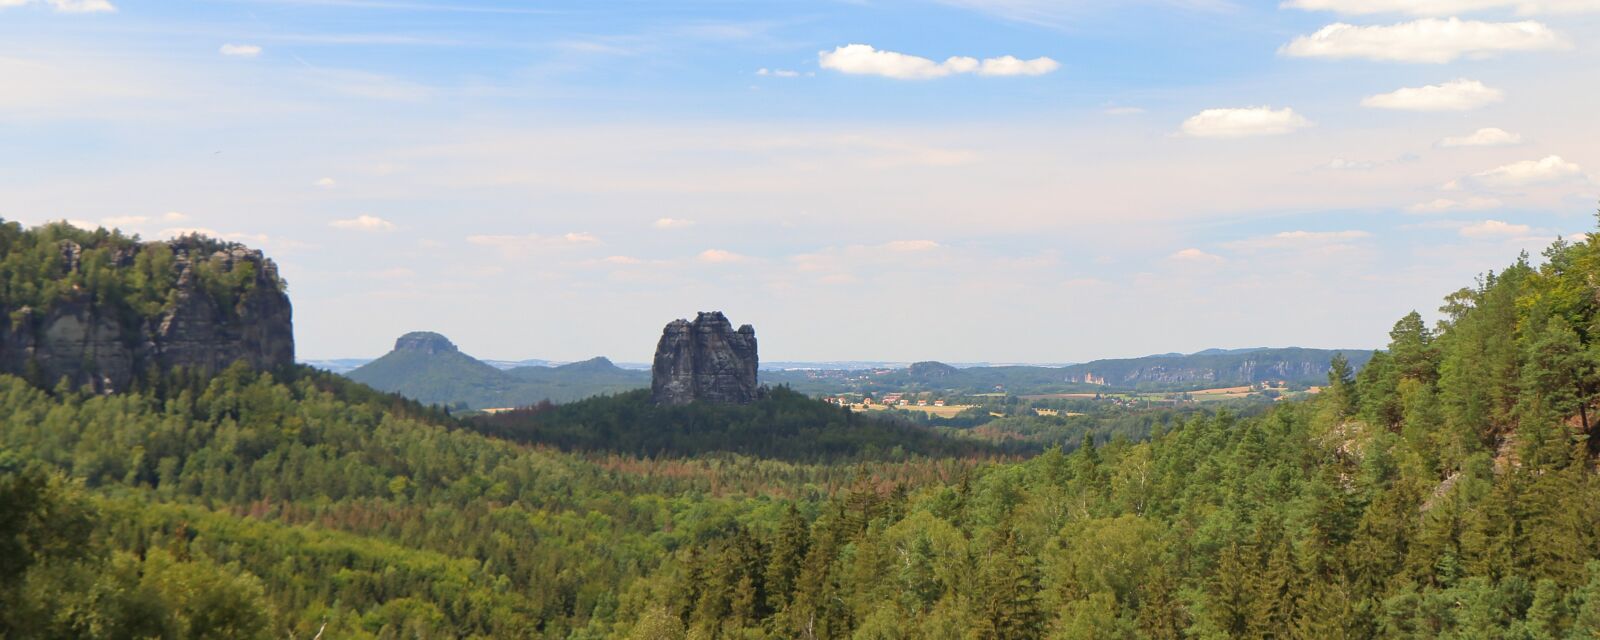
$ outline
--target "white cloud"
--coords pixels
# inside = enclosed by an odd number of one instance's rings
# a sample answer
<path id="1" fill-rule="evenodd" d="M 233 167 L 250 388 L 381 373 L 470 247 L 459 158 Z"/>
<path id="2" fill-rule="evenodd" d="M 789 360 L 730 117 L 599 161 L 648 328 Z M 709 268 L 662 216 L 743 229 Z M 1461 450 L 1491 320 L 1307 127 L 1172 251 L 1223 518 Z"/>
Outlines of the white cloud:
<path id="1" fill-rule="evenodd" d="M 1182 132 L 1188 136 L 1215 138 L 1236 138 L 1241 137 L 1284 134 L 1312 125 L 1309 121 L 1289 108 L 1275 110 L 1269 106 L 1206 109 L 1182 123 Z"/>
<path id="2" fill-rule="evenodd" d="M 116 7 L 108 0 L 45 0 L 55 11 L 65 13 L 89 13 L 116 12 Z M 17 7 L 32 4 L 37 4 L 39 0 L 0 0 L 0 9 L 11 7 Z"/>
<path id="3" fill-rule="evenodd" d="M 1168 259 L 1180 261 L 1213 264 L 1217 264 L 1225 261 L 1221 256 L 1214 255 L 1197 248 L 1187 248 L 1171 254 Z"/>
<path id="4" fill-rule="evenodd" d="M 702 262 L 718 264 L 723 263 L 735 263 L 748 261 L 750 257 L 728 251 L 717 249 L 709 249 L 700 253 L 696 258 Z"/>
<path id="5" fill-rule="evenodd" d="M 186 220 L 190 217 L 180 212 L 170 211 L 163 214 L 162 219 L 166 221 L 173 222 Z"/>
<path id="6" fill-rule="evenodd" d="M 881 245 L 882 249 L 894 252 L 909 252 L 926 251 L 942 247 L 938 242 L 930 240 L 896 240 Z"/>
<path id="7" fill-rule="evenodd" d="M 262 48 L 256 45 L 240 44 L 229 44 L 222 45 L 219 49 L 219 53 L 225 56 L 235 57 L 252 58 L 258 57 L 262 52 Z"/>
<path id="8" fill-rule="evenodd" d="M 1525 236 L 1533 230 L 1530 226 L 1521 224 L 1512 224 L 1496 220 L 1485 220 L 1485 221 L 1464 226 L 1459 229 L 1459 234 L 1464 237 L 1475 238 L 1492 238 Z"/>
<path id="9" fill-rule="evenodd" d="M 1561 13 L 1575 13 L 1593 11 L 1600 11 L 1600 0 L 1287 0 L 1282 7 L 1316 11 L 1329 11 L 1347 15 L 1402 14 L 1421 16 L 1446 16 L 1478 11 L 1511 8 L 1520 14 Z"/>
<path id="10" fill-rule="evenodd" d="M 1416 111 L 1462 111 L 1475 109 L 1503 100 L 1503 93 L 1476 80 L 1458 79 L 1443 84 L 1403 88 L 1389 93 L 1370 96 L 1361 101 L 1363 107 Z"/>
<path id="11" fill-rule="evenodd" d="M 393 223 L 379 217 L 364 214 L 351 219 L 340 219 L 332 221 L 328 224 L 335 228 L 341 229 L 365 231 L 391 231 L 396 228 Z"/>
<path id="12" fill-rule="evenodd" d="M 1481 128 L 1471 134 L 1464 136 L 1447 137 L 1439 141 L 1435 146 L 1441 148 L 1476 147 L 1492 147 L 1513 146 L 1521 143 L 1523 139 L 1520 134 L 1513 133 L 1497 128 Z"/>
<path id="13" fill-rule="evenodd" d="M 889 51 L 878 50 L 867 44 L 849 44 L 830 51 L 819 52 L 819 65 L 823 68 L 854 75 L 874 75 L 898 79 L 932 79 L 956 74 L 973 73 L 986 76 L 1036 76 L 1052 72 L 1059 68 L 1059 63 L 1047 57 L 1024 60 L 1009 55 L 981 60 L 965 56 L 951 56 L 942 63 L 918 56 Z"/>
<path id="14" fill-rule="evenodd" d="M 116 7 L 108 0 L 48 0 L 49 4 L 58 12 L 73 13 L 87 13 L 116 12 Z"/>
<path id="15" fill-rule="evenodd" d="M 673 218 L 669 217 L 664 217 L 656 220 L 652 226 L 659 229 L 668 229 L 683 228 L 695 225 L 695 221 L 690 220 Z"/>
<path id="16" fill-rule="evenodd" d="M 990 76 L 1034 76 L 1043 75 L 1059 69 L 1059 63 L 1049 57 L 1040 57 L 1029 60 L 1022 60 L 1010 55 L 1006 55 L 996 58 L 990 58 L 984 59 L 978 71 L 979 75 Z"/>
<path id="17" fill-rule="evenodd" d="M 1567 161 L 1556 155 L 1551 155 L 1539 160 L 1526 160 L 1475 173 L 1467 179 L 1469 183 L 1486 187 L 1499 189 L 1520 187 L 1557 182 L 1582 176 L 1582 169 L 1579 165 Z"/>
<path id="18" fill-rule="evenodd" d="M 1372 60 L 1429 63 L 1447 63 L 1463 56 L 1482 57 L 1502 52 L 1558 49 L 1570 46 L 1566 40 L 1543 24 L 1532 21 L 1501 23 L 1462 20 L 1453 17 L 1448 19 L 1424 19 L 1390 25 L 1359 26 L 1342 23 L 1330 24 L 1313 34 L 1297 38 L 1280 49 L 1280 53 L 1294 57 L 1359 58 Z"/>
<path id="19" fill-rule="evenodd" d="M 553 248 L 566 248 L 599 244 L 599 238 L 589 233 L 575 232 L 557 236 L 545 236 L 537 234 L 515 235 L 471 235 L 465 239 L 471 244 L 496 248 L 508 255 L 526 254 L 540 249 Z"/>
<path id="20" fill-rule="evenodd" d="M 292 241 L 274 241 L 265 234 L 255 234 L 239 232 L 221 232 L 214 229 L 202 227 L 175 227 L 164 229 L 156 233 L 154 237 L 169 238 L 191 235 L 200 235 L 216 239 L 238 242 L 259 247 L 271 244 L 277 245 L 280 251 L 286 248 L 299 248 L 305 246 Z"/>
<path id="21" fill-rule="evenodd" d="M 1499 199 L 1484 197 L 1468 197 L 1461 199 L 1438 198 L 1427 202 L 1418 203 L 1406 207 L 1407 212 L 1417 214 L 1442 213 L 1452 211 L 1471 211 L 1489 209 L 1500 207 L 1503 203 Z"/>
<path id="22" fill-rule="evenodd" d="M 336 187 L 336 181 L 330 177 L 324 177 L 314 182 L 313 185 L 324 189 Z"/>
<path id="23" fill-rule="evenodd" d="M 149 218 L 145 216 L 114 216 L 101 219 L 101 224 L 109 228 L 119 228 L 136 226 L 148 222 Z"/>
<path id="24" fill-rule="evenodd" d="M 770 69 L 762 67 L 755 74 L 759 76 L 766 76 L 784 78 L 794 78 L 803 75 L 799 72 L 794 70 L 784 69 Z"/>

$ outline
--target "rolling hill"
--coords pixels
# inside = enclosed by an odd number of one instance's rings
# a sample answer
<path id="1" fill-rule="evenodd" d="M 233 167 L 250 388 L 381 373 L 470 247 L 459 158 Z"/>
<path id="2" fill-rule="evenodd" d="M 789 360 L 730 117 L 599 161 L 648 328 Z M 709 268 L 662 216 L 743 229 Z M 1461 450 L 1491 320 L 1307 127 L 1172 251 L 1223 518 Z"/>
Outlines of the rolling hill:
<path id="1" fill-rule="evenodd" d="M 411 332 L 399 338 L 393 351 L 344 375 L 380 390 L 396 393 L 423 403 L 475 409 L 532 405 L 540 401 L 567 402 L 601 394 L 615 393 L 649 386 L 649 372 L 619 368 L 603 357 L 559 366 L 525 366 L 503 370 L 463 353 L 443 335 L 431 332 Z"/>
<path id="2" fill-rule="evenodd" d="M 785 384 L 809 394 L 897 391 L 943 391 L 966 394 L 1000 392 L 1019 394 L 1135 390 L 1146 391 L 1184 391 L 1276 381 L 1302 386 L 1323 384 L 1333 356 L 1342 352 L 1357 369 L 1372 357 L 1372 351 L 1294 348 L 1210 349 L 1192 354 L 1166 354 L 1124 359 L 1109 359 L 1058 367 L 1020 365 L 956 367 L 937 362 L 919 362 L 905 368 L 890 370 L 806 370 L 762 371 L 764 383 Z"/>

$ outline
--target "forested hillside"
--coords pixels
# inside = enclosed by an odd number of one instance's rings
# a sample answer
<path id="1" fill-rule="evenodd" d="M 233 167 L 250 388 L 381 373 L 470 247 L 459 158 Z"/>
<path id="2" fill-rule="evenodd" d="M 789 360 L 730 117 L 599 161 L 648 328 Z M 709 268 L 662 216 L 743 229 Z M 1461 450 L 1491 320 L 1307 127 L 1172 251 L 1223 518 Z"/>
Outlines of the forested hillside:
<path id="1" fill-rule="evenodd" d="M 970 394 L 1002 391 L 1017 394 L 1038 394 L 1119 390 L 1182 391 L 1255 384 L 1263 382 L 1283 382 L 1296 388 L 1323 382 L 1333 357 L 1342 354 L 1357 371 L 1370 356 L 1371 350 L 1338 350 L 1294 348 L 1263 348 L 1231 350 L 1212 349 L 1193 354 L 1169 354 L 1121 359 L 1107 359 L 1059 367 L 1024 365 L 956 367 L 937 362 L 920 362 L 903 369 L 846 371 L 836 370 L 768 370 L 761 372 L 764 383 L 789 385 L 802 392 L 814 394 L 901 392 L 925 391 Z"/>
<path id="2" fill-rule="evenodd" d="M 603 357 L 557 366 L 523 366 L 502 370 L 461 352 L 444 336 L 430 332 L 413 332 L 400 337 L 391 353 L 345 373 L 349 378 L 381 390 L 396 393 L 417 401 L 460 409 L 473 409 L 529 406 L 542 401 L 568 402 L 606 393 L 616 393 L 650 386 L 650 372 L 621 369 Z"/>
<path id="3" fill-rule="evenodd" d="M 639 456 L 692 456 L 722 452 L 798 461 L 844 463 L 855 460 L 904 459 L 910 456 L 995 456 L 1001 449 L 970 439 L 947 439 L 926 428 L 880 416 L 862 415 L 780 387 L 766 390 L 760 399 L 749 405 L 692 404 L 681 406 L 658 406 L 652 402 L 648 389 L 592 398 L 565 405 L 548 403 L 473 419 L 468 423 L 477 431 L 511 440 L 554 445 L 566 450 L 619 452 Z M 1037 452 L 1037 448 L 1018 446 L 1011 451 Z"/>
<path id="4" fill-rule="evenodd" d="M 321 637 L 774 638 L 1586 638 L 1600 633 L 1600 488 L 1590 444 L 1600 373 L 1600 240 L 1552 246 L 1538 265 L 1525 258 L 1448 297 L 1436 327 L 1412 313 L 1394 326 L 1389 347 L 1358 374 L 1337 360 L 1324 394 L 1246 418 L 1223 411 L 1197 411 L 1156 423 L 1149 442 L 1087 441 L 1070 453 L 1054 449 L 1022 462 L 910 455 L 895 460 L 804 464 L 726 453 L 690 457 L 544 448 L 488 436 L 440 412 L 306 368 L 275 375 L 237 366 L 216 375 L 166 375 L 134 392 L 105 395 L 0 376 L 0 631 L 5 637 Z M 543 409 L 545 435 L 593 440 L 599 402 Z"/>

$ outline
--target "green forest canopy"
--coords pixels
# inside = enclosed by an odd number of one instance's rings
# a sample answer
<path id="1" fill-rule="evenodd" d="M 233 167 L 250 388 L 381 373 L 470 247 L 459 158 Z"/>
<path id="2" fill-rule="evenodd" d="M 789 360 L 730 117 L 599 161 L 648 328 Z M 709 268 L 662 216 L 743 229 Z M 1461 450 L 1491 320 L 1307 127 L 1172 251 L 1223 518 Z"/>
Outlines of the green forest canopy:
<path id="1" fill-rule="evenodd" d="M 209 379 L 174 379 L 133 394 L 91 396 L 0 377 L 0 559 L 0 624 L 8 636 L 310 637 L 326 625 L 324 637 L 769 638 L 1578 638 L 1600 633 L 1600 484 L 1594 471 L 1592 403 L 1600 386 L 1600 239 L 1554 244 L 1537 266 L 1525 258 L 1448 297 L 1435 327 L 1412 313 L 1395 324 L 1389 347 L 1355 377 L 1339 366 L 1319 399 L 1286 403 L 1258 418 L 1200 412 L 1142 442 L 1088 442 L 1069 455 L 1056 449 L 1020 462 L 984 462 L 947 457 L 864 464 L 799 464 L 732 455 L 676 459 L 567 453 L 485 437 L 442 415 L 328 376 L 303 372 L 283 379 L 235 368 Z"/>

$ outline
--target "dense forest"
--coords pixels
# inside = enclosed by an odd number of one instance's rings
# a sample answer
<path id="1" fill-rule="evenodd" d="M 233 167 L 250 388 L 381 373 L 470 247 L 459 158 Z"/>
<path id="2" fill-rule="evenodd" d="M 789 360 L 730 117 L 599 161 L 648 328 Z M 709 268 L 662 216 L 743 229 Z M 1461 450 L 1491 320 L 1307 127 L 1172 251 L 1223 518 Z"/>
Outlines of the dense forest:
<path id="1" fill-rule="evenodd" d="M 749 405 L 721 405 L 701 403 L 679 406 L 653 405 L 648 388 L 561 405 L 546 402 L 471 420 L 471 427 L 480 432 L 517 441 L 550 444 L 566 450 L 612 451 L 643 456 L 693 456 L 711 452 L 727 452 L 786 460 L 835 463 L 875 459 L 905 459 L 909 456 L 992 456 L 1002 451 L 997 447 L 973 440 L 947 438 L 902 420 L 853 413 L 848 409 L 816 400 L 784 387 L 768 388 L 757 402 Z M 1019 445 L 1010 450 L 1024 452 L 1031 448 Z"/>
<path id="2" fill-rule="evenodd" d="M 0 377 L 0 636 L 16 638 L 123 637 L 204 638 L 234 637 L 853 638 L 1590 638 L 1600 634 L 1600 482 L 1594 467 L 1595 396 L 1600 393 L 1600 238 L 1552 245 L 1537 263 L 1526 256 L 1448 297 L 1434 327 L 1413 312 L 1394 325 L 1389 346 L 1358 373 L 1338 359 L 1321 395 L 1246 415 L 1218 408 L 1147 420 L 1148 438 L 1093 438 L 1018 461 L 908 448 L 903 456 L 772 458 L 799 438 L 773 437 L 779 448 L 702 454 L 700 436 L 651 435 L 637 427 L 695 425 L 741 432 L 762 427 L 761 407 L 650 416 L 628 395 L 535 410 L 492 428 L 309 370 L 263 373 L 238 366 L 208 377 L 176 371 L 125 393 L 103 395 Z M 840 415 L 776 420 L 786 429 L 851 420 Z M 589 447 L 614 436 L 635 438 L 628 446 Z"/>

